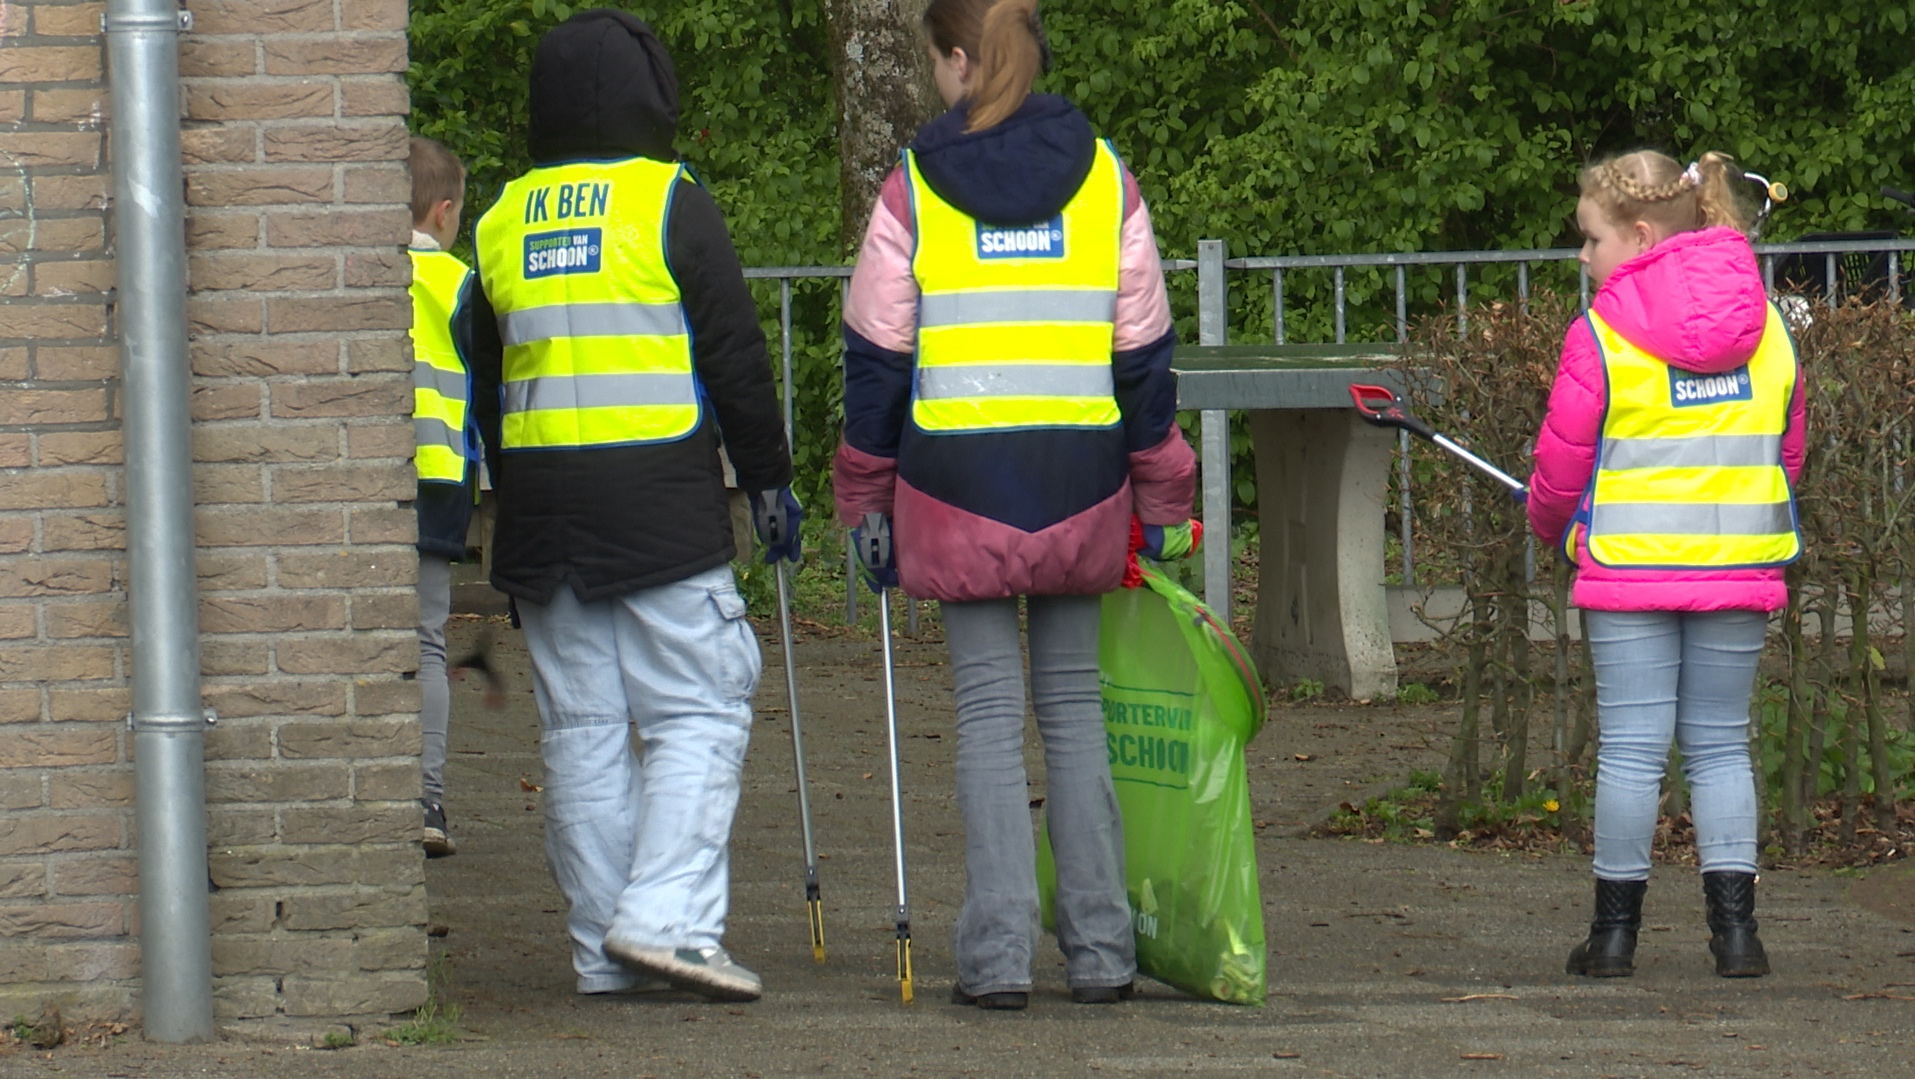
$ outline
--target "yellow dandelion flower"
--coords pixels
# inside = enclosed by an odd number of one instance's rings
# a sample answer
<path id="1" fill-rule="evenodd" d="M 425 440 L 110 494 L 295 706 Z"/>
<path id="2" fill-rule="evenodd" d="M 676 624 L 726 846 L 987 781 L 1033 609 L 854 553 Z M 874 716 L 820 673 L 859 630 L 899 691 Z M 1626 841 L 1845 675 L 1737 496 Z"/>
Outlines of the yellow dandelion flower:
<path id="1" fill-rule="evenodd" d="M 1547 812 L 1554 813 L 1560 809 L 1560 803 L 1555 799 L 1550 799 L 1543 802 L 1543 807 Z"/>

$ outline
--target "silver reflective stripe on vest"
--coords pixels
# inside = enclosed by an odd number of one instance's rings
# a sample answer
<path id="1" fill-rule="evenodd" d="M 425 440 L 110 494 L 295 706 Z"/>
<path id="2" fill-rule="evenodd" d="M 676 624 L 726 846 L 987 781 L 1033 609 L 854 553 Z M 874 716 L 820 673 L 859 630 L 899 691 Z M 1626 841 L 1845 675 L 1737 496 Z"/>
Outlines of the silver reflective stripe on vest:
<path id="1" fill-rule="evenodd" d="M 1667 468 L 1780 466 L 1781 462 L 1781 435 L 1722 435 L 1681 438 L 1620 438 L 1603 440 L 1600 469 L 1609 470 Z"/>
<path id="2" fill-rule="evenodd" d="M 944 326 L 1028 322 L 1114 322 L 1116 293 L 1108 290 L 1055 290 L 1020 289 L 1010 290 L 925 294 L 920 300 L 919 329 L 930 329 Z"/>
<path id="3" fill-rule="evenodd" d="M 422 360 L 417 360 L 414 367 L 414 383 L 416 388 L 435 391 L 443 397 L 463 402 L 467 396 L 467 378 L 464 372 L 447 371 Z"/>
<path id="4" fill-rule="evenodd" d="M 673 336 L 688 333 L 681 307 L 676 304 L 609 303 L 577 303 L 528 308 L 507 313 L 499 320 L 503 344 L 512 346 L 559 338 L 622 336 Z"/>
<path id="5" fill-rule="evenodd" d="M 453 450 L 464 457 L 465 445 L 461 432 L 456 431 L 443 420 L 435 417 L 416 417 L 414 421 L 415 441 L 419 447 L 442 446 Z"/>
<path id="6" fill-rule="evenodd" d="M 1708 503 L 1597 503 L 1593 511 L 1592 534 L 1599 536 L 1634 534 L 1685 535 L 1691 536 L 1780 535 L 1792 533 L 1795 527 L 1792 505 L 1787 501 L 1757 504 Z"/>
<path id="7" fill-rule="evenodd" d="M 1112 370 L 1109 364 L 964 364 L 919 368 L 918 397 L 924 400 L 958 399 L 984 397 L 1089 397 L 1108 398 L 1114 395 Z"/>
<path id="8" fill-rule="evenodd" d="M 673 373 L 622 373 L 572 376 L 552 376 L 509 382 L 504 386 L 504 410 L 509 413 L 590 408 L 692 405 L 697 401 L 696 382 L 692 375 Z"/>

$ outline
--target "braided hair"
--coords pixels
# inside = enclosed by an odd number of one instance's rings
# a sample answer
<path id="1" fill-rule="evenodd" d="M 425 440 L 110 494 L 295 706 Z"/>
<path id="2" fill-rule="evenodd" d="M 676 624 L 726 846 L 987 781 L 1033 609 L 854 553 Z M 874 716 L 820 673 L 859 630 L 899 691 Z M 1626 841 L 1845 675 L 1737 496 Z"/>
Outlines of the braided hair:
<path id="1" fill-rule="evenodd" d="M 1670 234 L 1723 225 L 1746 233 L 1750 220 L 1738 197 L 1741 172 L 1730 155 L 1714 151 L 1706 153 L 1686 169 L 1673 158 L 1654 150 L 1641 150 L 1606 159 L 1582 170 L 1580 185 L 1582 196 L 1595 202 L 1613 222 L 1627 226 L 1641 220 L 1659 226 Z"/>

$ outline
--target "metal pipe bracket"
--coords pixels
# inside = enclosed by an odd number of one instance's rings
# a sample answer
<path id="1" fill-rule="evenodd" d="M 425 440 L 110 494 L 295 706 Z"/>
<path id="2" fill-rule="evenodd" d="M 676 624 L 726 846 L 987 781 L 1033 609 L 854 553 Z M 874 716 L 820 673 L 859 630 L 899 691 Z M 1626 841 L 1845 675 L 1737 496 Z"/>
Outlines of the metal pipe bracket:
<path id="1" fill-rule="evenodd" d="M 216 710 L 208 708 L 197 716 L 188 713 L 180 714 L 151 714 L 143 716 L 137 713 L 129 713 L 127 720 L 128 729 L 137 732 L 170 733 L 198 733 L 217 724 Z"/>
<path id="2" fill-rule="evenodd" d="M 194 27 L 193 13 L 186 9 L 180 9 L 171 17 L 143 12 L 133 13 L 114 13 L 109 11 L 101 15 L 101 29 L 104 34 L 148 31 L 190 33 Z"/>

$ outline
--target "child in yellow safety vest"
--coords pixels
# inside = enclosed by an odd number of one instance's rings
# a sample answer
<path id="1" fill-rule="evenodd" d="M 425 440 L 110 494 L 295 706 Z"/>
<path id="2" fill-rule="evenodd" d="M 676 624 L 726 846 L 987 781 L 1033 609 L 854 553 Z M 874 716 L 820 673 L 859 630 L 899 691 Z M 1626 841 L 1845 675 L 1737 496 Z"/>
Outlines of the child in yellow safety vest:
<path id="1" fill-rule="evenodd" d="M 465 179 L 462 163 L 437 141 L 414 136 L 410 148 L 413 230 L 409 253 L 412 264 L 415 460 L 419 483 L 416 502 L 420 567 L 418 580 L 422 741 L 423 824 L 422 841 L 428 856 L 452 855 L 457 849 L 446 827 L 443 799 L 450 701 L 446 662 L 445 626 L 450 610 L 451 563 L 463 557 L 474 500 L 479 442 L 470 411 L 470 377 L 461 349 L 469 336 L 466 297 L 472 276 L 468 266 L 446 251 L 458 233 Z"/>
<path id="2" fill-rule="evenodd" d="M 873 542 L 857 545 L 872 581 L 939 602 L 955 674 L 958 800 L 966 833 L 966 894 L 955 932 L 955 1003 L 1016 1010 L 1028 1006 L 1039 905 L 1023 751 L 1025 684 L 1019 605 L 1028 613 L 1031 694 L 1048 767 L 1046 818 L 1058 878 L 1057 929 L 1073 1001 L 1107 1005 L 1134 996 L 1135 949 L 1123 867 L 1123 833 L 1108 758 L 1097 667 L 1101 596 L 1123 583 L 1135 520 L 1144 552 L 1155 558 L 1187 556 L 1193 545 L 1194 455 L 1176 423 L 1172 325 L 1156 239 L 1135 178 L 1082 112 L 1061 97 L 1030 92 L 1049 56 L 1034 0 L 933 0 L 924 15 L 939 89 L 951 110 L 922 128 L 879 194 L 845 304 L 844 438 L 833 467 L 839 517 Z"/>
<path id="3" fill-rule="evenodd" d="M 1576 220 L 1586 240 L 1580 258 L 1598 289 L 1587 314 L 1569 327 L 1539 442 L 1527 506 L 1534 532 L 1576 562 L 1575 596 L 1594 657 L 1601 734 L 1595 813 L 1595 910 L 1589 937 L 1569 955 L 1568 973 L 1600 977 L 1631 975 L 1663 774 L 1673 739 L 1683 749 L 1717 974 L 1727 977 L 1761 976 L 1770 968 L 1754 922 L 1757 834 L 1755 786 L 1748 748 L 1749 705 L 1769 614 L 1787 604 L 1783 567 L 1802 550 L 1791 491 L 1804 459 L 1803 382 L 1788 329 L 1766 294 L 1735 195 L 1743 176 L 1726 155 L 1710 153 L 1687 167 L 1662 154 L 1643 150 L 1593 165 L 1583 172 Z"/>

